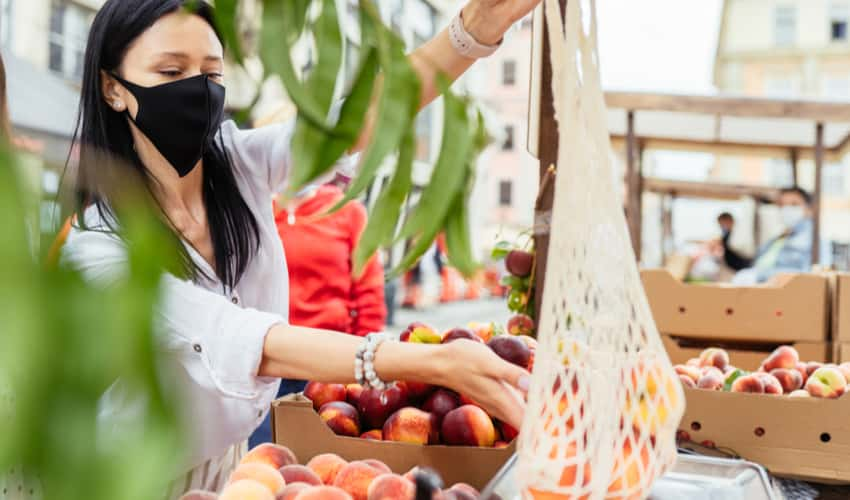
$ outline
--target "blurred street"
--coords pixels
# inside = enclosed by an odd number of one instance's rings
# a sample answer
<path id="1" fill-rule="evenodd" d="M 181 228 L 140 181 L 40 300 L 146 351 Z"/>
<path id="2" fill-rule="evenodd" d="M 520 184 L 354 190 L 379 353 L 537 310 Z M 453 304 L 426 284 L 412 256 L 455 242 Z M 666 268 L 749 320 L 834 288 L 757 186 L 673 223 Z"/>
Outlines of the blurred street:
<path id="1" fill-rule="evenodd" d="M 452 327 L 464 326 L 471 321 L 485 322 L 490 321 L 495 321 L 504 325 L 510 316 L 510 312 L 504 299 L 486 299 L 471 301 L 462 301 L 443 304 L 437 304 L 431 307 L 418 310 L 399 308 L 396 312 L 394 325 L 386 327 L 388 332 L 399 333 L 412 322 L 419 321 L 426 323 L 436 328 L 441 332 Z"/>

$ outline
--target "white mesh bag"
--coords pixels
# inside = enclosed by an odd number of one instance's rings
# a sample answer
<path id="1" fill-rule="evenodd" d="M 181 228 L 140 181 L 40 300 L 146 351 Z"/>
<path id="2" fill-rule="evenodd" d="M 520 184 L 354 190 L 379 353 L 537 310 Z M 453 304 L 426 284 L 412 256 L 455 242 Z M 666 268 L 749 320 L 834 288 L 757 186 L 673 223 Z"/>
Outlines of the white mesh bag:
<path id="1" fill-rule="evenodd" d="M 525 422 L 520 433 L 518 479 L 523 498 L 539 500 L 586 499 L 645 499 L 654 480 L 671 467 L 676 457 L 675 433 L 683 411 L 684 395 L 653 321 L 637 269 L 610 156 L 610 146 L 603 95 L 599 78 L 594 1 L 567 1 L 566 28 L 559 22 L 561 15 L 558 0 L 545 0 L 553 74 L 554 107 L 559 130 L 559 150 L 548 262 L 539 326 L 539 341 Z"/>

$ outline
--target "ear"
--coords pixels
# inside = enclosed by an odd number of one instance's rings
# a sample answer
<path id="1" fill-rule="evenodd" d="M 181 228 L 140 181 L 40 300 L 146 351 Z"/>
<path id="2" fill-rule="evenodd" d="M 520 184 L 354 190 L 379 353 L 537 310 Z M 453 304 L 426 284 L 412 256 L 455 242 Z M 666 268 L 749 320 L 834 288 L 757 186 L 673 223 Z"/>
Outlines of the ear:
<path id="1" fill-rule="evenodd" d="M 126 95 L 126 91 L 115 78 L 106 72 L 102 70 L 100 71 L 101 81 L 101 88 L 103 97 L 107 105 L 115 111 L 120 113 L 125 111 L 127 108 Z"/>

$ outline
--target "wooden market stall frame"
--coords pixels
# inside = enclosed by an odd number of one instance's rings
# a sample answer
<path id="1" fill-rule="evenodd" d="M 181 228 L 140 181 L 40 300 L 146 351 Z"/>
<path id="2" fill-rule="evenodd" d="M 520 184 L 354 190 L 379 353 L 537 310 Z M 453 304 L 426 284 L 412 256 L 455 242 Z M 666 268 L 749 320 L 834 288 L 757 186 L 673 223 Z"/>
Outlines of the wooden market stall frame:
<path id="1" fill-rule="evenodd" d="M 813 194 L 814 220 L 812 263 L 817 265 L 820 255 L 822 172 L 825 161 L 839 160 L 850 151 L 850 103 L 800 99 L 794 100 L 715 95 L 711 96 L 609 91 L 605 93 L 612 145 L 626 150 L 626 192 L 625 209 L 636 258 L 640 260 L 642 224 L 642 193 L 647 190 L 707 198 L 738 198 L 751 195 L 759 203 L 776 199 L 778 189 L 753 186 L 679 182 L 645 178 L 642 167 L 644 152 L 649 149 L 700 152 L 751 157 L 786 158 L 790 161 L 794 185 L 798 185 L 798 160 L 805 158 L 814 159 L 815 179 Z M 539 190 L 536 202 L 533 233 L 537 258 L 534 275 L 536 317 L 540 317 L 549 242 L 549 227 L 554 196 L 554 178 L 558 155 L 558 132 L 553 110 L 548 36 L 542 6 L 534 12 L 532 40 L 528 132 L 528 151 L 539 160 Z M 659 114 L 676 117 L 686 129 L 690 123 L 688 118 L 697 115 L 711 120 L 711 130 L 695 137 L 686 137 L 679 128 L 643 126 L 638 121 L 643 114 L 657 119 Z M 727 123 L 737 121 L 737 133 L 725 130 Z M 787 134 L 789 124 L 796 125 L 797 134 Z M 559 0 L 562 12 L 566 12 L 567 0 Z M 759 132 L 746 137 L 741 131 Z M 804 136 L 799 133 L 801 127 L 807 131 Z M 771 139 L 761 138 L 767 132 Z M 756 222 L 755 232 L 760 231 Z"/>

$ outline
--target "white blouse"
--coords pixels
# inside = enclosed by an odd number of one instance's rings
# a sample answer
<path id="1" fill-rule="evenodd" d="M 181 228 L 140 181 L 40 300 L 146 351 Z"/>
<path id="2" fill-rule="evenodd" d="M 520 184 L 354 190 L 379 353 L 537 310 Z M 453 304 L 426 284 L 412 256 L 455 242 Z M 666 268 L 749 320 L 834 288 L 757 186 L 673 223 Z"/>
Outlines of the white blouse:
<path id="1" fill-rule="evenodd" d="M 294 122 L 250 130 L 240 130 L 230 120 L 222 125 L 220 135 L 231 161 L 238 187 L 258 223 L 260 241 L 258 252 L 248 266 L 235 289 L 229 290 L 217 279 L 194 282 L 163 274 L 162 293 L 156 319 L 158 344 L 165 356 L 174 362 L 168 367 L 166 385 L 182 385 L 189 446 L 187 468 L 220 455 L 234 444 L 247 439 L 262 422 L 279 387 L 280 379 L 257 376 L 265 337 L 272 325 L 286 322 L 288 317 L 288 276 L 283 249 L 274 220 L 271 197 L 285 186 L 290 164 L 290 143 L 294 130 Z M 85 278 L 101 286 L 107 286 L 126 275 L 126 250 L 123 242 L 113 234 L 96 230 L 105 227 L 95 207 L 85 211 L 87 230 L 72 228 L 63 250 L 62 262 L 82 272 Z M 132 402 L 117 382 L 103 398 L 101 415 L 104 425 L 120 432 L 121 421 L 129 425 L 139 401 Z M 215 277 L 210 266 L 190 245 L 186 245 L 191 257 L 209 275 Z M 348 158 L 338 168 L 350 176 L 355 159 Z"/>

